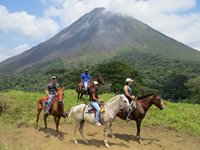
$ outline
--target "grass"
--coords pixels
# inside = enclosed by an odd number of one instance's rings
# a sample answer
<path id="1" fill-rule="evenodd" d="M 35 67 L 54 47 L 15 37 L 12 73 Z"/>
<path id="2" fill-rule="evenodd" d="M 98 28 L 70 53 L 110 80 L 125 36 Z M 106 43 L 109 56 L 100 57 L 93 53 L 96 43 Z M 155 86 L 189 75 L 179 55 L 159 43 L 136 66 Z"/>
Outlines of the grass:
<path id="1" fill-rule="evenodd" d="M 165 109 L 161 111 L 153 109 L 156 107 L 152 107 L 153 110 L 150 110 L 147 114 L 146 118 L 144 120 L 143 125 L 148 126 L 162 126 L 166 128 L 175 130 L 181 132 L 195 135 L 200 136 L 200 128 L 199 123 L 200 125 L 200 121 L 198 118 L 200 115 L 200 108 L 199 110 L 200 105 L 198 104 L 177 103 L 175 103 L 165 102 L 166 109 L 165 107 Z"/>
<path id="2" fill-rule="evenodd" d="M 164 101 L 166 108 L 162 111 L 157 108 L 153 105 L 147 113 L 142 123 L 142 126 L 149 127 L 162 127 L 184 133 L 199 136 L 200 138 L 200 118 L 199 120 L 200 113 L 199 104 L 174 103 Z M 34 127 L 35 123 L 36 113 L 36 103 L 39 98 L 44 96 L 44 93 L 34 93 L 11 90 L 6 92 L 0 92 L 0 128 L 11 128 L 16 127 L 20 125 L 27 127 Z M 65 105 L 65 110 L 70 111 L 71 107 L 77 105 L 81 103 L 88 103 L 88 97 L 85 95 L 82 101 L 77 101 L 77 93 L 73 90 L 65 90 L 65 97 L 64 101 Z M 114 96 L 114 94 L 109 94 L 107 93 L 99 96 L 102 98 L 100 99 L 107 100 Z M 72 119 L 62 119 L 61 123 L 64 122 L 70 123 Z M 43 124 L 42 120 L 39 122 Z M 53 117 L 48 117 L 51 118 Z"/>

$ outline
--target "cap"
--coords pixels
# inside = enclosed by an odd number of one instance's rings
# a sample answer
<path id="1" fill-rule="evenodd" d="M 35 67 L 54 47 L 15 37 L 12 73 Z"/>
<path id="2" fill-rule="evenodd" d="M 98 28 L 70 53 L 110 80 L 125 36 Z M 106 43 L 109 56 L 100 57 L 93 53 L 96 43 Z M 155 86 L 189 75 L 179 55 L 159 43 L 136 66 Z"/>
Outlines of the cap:
<path id="1" fill-rule="evenodd" d="M 88 69 L 86 67 L 85 72 L 88 72 Z"/>
<path id="2" fill-rule="evenodd" d="M 51 79 L 56 79 L 56 76 L 52 76 Z"/>
<path id="3" fill-rule="evenodd" d="M 94 81 L 93 84 L 97 85 L 99 83 L 96 81 Z"/>
<path id="4" fill-rule="evenodd" d="M 134 81 L 130 78 L 128 78 L 124 81 L 128 82 L 132 82 Z"/>

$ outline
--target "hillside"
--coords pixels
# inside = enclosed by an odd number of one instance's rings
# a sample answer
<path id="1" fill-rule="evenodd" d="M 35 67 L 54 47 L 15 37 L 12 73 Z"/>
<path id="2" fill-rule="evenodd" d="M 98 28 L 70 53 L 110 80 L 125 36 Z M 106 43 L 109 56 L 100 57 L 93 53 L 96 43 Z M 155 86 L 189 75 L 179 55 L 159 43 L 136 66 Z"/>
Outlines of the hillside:
<path id="1" fill-rule="evenodd" d="M 39 127 L 41 128 L 37 131 L 34 129 L 35 123 L 36 109 L 35 105 L 38 98 L 44 96 L 44 93 L 36 93 L 17 91 L 12 90 L 5 92 L 0 92 L 0 149 L 12 150 L 39 149 L 56 149 L 58 150 L 67 148 L 84 150 L 85 149 L 100 149 L 104 148 L 103 143 L 103 127 L 97 127 L 89 124 L 85 124 L 84 132 L 89 143 L 90 144 L 84 144 L 78 134 L 77 138 L 80 143 L 79 145 L 75 145 L 72 141 L 73 133 L 73 123 L 71 118 L 61 119 L 60 130 L 58 138 L 55 134 L 55 127 L 52 116 L 48 117 L 48 130 L 44 129 L 43 119 L 41 113 Z M 200 145 L 199 141 L 200 137 L 199 116 L 200 115 L 199 104 L 185 104 L 181 103 L 175 104 L 164 101 L 166 107 L 162 111 L 154 106 L 148 111 L 141 128 L 142 144 L 138 144 L 136 141 L 136 124 L 131 122 L 127 123 L 117 118 L 112 126 L 113 132 L 116 137 L 116 139 L 109 138 L 112 150 L 125 149 L 142 149 L 167 150 L 178 149 L 185 150 L 189 149 L 198 150 Z M 65 109 L 69 111 L 71 107 L 87 101 L 87 97 L 84 97 L 84 101 L 77 102 L 75 90 L 66 90 L 64 99 L 65 105 Z M 115 95 L 113 94 L 104 94 L 100 95 L 102 99 L 107 100 Z"/>
<path id="2" fill-rule="evenodd" d="M 76 21 L 53 37 L 46 41 L 30 49 L 19 55 L 10 58 L 0 63 L 0 74 L 11 74 L 22 71 L 28 68 L 33 68 L 38 69 L 37 65 L 38 66 L 43 66 L 48 63 L 58 59 L 62 60 L 61 64 L 65 64 L 63 65 L 69 67 L 75 66 L 80 63 L 85 64 L 91 63 L 89 64 L 99 63 L 107 59 L 113 58 L 121 53 L 126 53 L 125 49 L 132 50 L 132 56 L 137 52 L 147 54 L 154 54 L 170 60 L 200 61 L 200 52 L 193 49 L 171 38 L 166 36 L 147 25 L 134 18 L 108 12 L 103 8 L 97 8 L 84 15 Z"/>

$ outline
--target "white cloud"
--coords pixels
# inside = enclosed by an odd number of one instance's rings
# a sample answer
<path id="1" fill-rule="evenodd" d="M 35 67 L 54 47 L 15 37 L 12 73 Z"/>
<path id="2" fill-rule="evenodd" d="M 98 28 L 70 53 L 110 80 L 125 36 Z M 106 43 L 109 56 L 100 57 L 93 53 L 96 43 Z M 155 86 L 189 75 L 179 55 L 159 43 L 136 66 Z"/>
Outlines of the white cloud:
<path id="1" fill-rule="evenodd" d="M 104 7 L 113 12 L 119 13 L 123 13 L 123 14 L 132 16 L 145 23 L 157 30 L 171 37 L 192 47 L 199 49 L 200 45 L 200 29 L 199 31 L 200 23 L 200 12 L 192 12 L 192 10 L 196 5 L 196 0 L 169 0 L 165 1 L 155 0 L 114 0 L 116 1 L 110 0 L 66 0 L 45 0 L 45 1 L 49 3 L 49 8 L 45 10 L 45 17 L 59 17 L 62 28 L 66 27 L 79 18 L 79 17 L 97 7 Z M 55 5 L 55 1 L 60 6 L 51 5 L 52 1 Z"/>
<path id="2" fill-rule="evenodd" d="M 27 44 L 21 44 L 23 45 L 18 45 L 15 47 L 14 48 L 6 47 L 2 45 L 0 45 L 0 62 L 12 56 L 14 56 L 20 54 L 25 51 L 31 48 L 32 47 Z"/>
<path id="3" fill-rule="evenodd" d="M 54 35 L 59 31 L 59 25 L 52 19 L 51 18 L 39 17 L 32 15 L 31 15 L 24 11 L 17 12 L 13 12 L 13 13 L 9 12 L 5 6 L 0 5 L 0 41 L 1 45 L 0 46 L 0 61 L 4 60 L 9 57 L 16 55 L 30 48 L 30 46 L 28 46 L 34 43 L 40 43 L 45 40 Z M 24 44 L 24 43 L 28 43 L 29 44 Z"/>
<path id="4" fill-rule="evenodd" d="M 16 53 L 21 53 L 25 51 L 26 50 L 30 49 L 31 47 L 27 44 L 21 44 L 23 45 L 19 45 L 12 51 Z"/>
<path id="5" fill-rule="evenodd" d="M 4 6 L 0 5 L 0 39 L 3 39 L 3 43 L 1 40 L 0 51 L 0 61 L 12 56 L 20 53 L 29 48 L 33 45 L 38 44 L 56 34 L 59 30 L 64 28 L 68 26 L 80 17 L 86 13 L 97 7 L 104 7 L 113 12 L 120 13 L 132 16 L 159 31 L 183 43 L 199 50 L 200 50 L 200 12 L 194 12 L 193 9 L 196 5 L 196 0 L 169 0 L 165 1 L 157 0 L 41 0 L 44 7 L 43 17 L 38 17 L 34 15 L 29 14 L 25 11 L 11 12 Z"/>
<path id="6" fill-rule="evenodd" d="M 0 5 L 0 23 L 1 21 L 0 28 L 0 33 L 8 34 L 11 33 L 15 33 L 16 36 L 22 36 L 25 38 L 39 39 L 43 39 L 47 37 L 51 36 L 58 32 L 59 28 L 58 24 L 54 21 L 51 19 L 47 18 L 37 17 L 33 15 L 28 14 L 28 13 L 23 11 L 19 12 L 10 13 L 4 6 Z"/>

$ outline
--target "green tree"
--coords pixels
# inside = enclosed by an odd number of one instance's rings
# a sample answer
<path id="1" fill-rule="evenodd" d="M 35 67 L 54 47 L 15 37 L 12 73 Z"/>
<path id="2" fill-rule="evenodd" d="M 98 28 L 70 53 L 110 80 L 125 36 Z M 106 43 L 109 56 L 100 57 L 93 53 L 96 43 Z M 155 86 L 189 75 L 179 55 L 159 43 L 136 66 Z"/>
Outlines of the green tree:
<path id="1" fill-rule="evenodd" d="M 170 99 L 176 102 L 182 99 L 188 98 L 190 95 L 189 96 L 189 91 L 187 87 L 185 86 L 185 82 L 186 83 L 188 79 L 187 76 L 173 72 L 174 73 L 172 73 L 166 78 L 166 82 L 162 89 L 162 94 L 164 98 L 169 99 Z"/>
<path id="2" fill-rule="evenodd" d="M 141 78 L 136 70 L 135 70 L 131 67 L 124 63 L 117 61 L 114 61 L 110 62 L 105 62 L 96 66 L 96 70 L 94 71 L 101 73 L 106 82 L 110 84 L 110 91 L 115 92 L 122 92 L 124 83 L 125 83 L 125 79 L 129 77 L 134 79 L 136 84 L 134 86 L 134 91 L 137 92 L 139 88 L 140 84 L 142 84 L 142 82 Z"/>
<path id="3" fill-rule="evenodd" d="M 192 78 L 188 80 L 186 84 L 185 84 L 188 89 L 191 93 L 191 96 L 189 101 L 192 102 L 196 103 L 200 103 L 200 76 L 197 77 L 193 78 Z"/>

